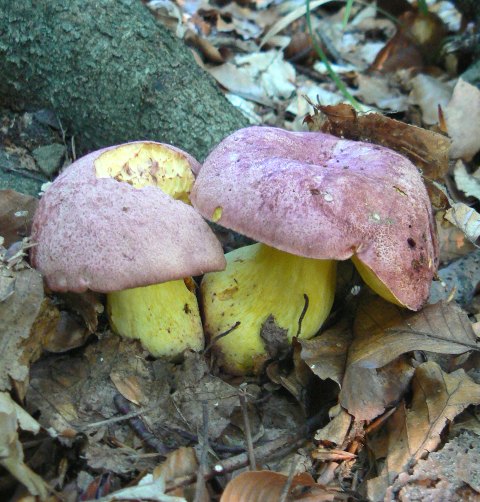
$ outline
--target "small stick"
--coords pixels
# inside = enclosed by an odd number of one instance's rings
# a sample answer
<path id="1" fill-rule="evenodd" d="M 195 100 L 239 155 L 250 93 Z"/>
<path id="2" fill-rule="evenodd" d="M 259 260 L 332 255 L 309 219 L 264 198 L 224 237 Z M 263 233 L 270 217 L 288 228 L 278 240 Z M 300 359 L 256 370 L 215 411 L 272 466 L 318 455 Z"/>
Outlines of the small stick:
<path id="1" fill-rule="evenodd" d="M 173 450 L 165 445 L 155 437 L 155 435 L 150 432 L 147 427 L 139 416 L 133 416 L 128 419 L 128 424 L 139 437 L 142 441 L 161 455 L 165 456 Z M 129 415 L 131 411 L 130 403 L 125 397 L 120 394 L 116 394 L 114 398 L 114 404 L 119 412 L 125 415 Z"/>
<path id="2" fill-rule="evenodd" d="M 291 464 L 288 477 L 284 485 L 284 486 L 280 495 L 279 502 L 287 502 L 287 498 L 289 494 L 289 491 L 293 481 L 294 476 L 297 463 L 297 459 L 293 459 L 292 463 Z"/>
<path id="3" fill-rule="evenodd" d="M 203 423 L 201 442 L 201 452 L 199 465 L 197 473 L 197 477 L 196 481 L 194 502 L 201 502 L 203 498 L 205 486 L 205 482 L 204 475 L 207 471 L 207 464 L 208 442 L 208 409 L 206 401 L 202 401 Z"/>
<path id="4" fill-rule="evenodd" d="M 247 445 L 247 449 L 250 467 L 252 471 L 256 470 L 256 463 L 255 458 L 252 438 L 247 406 L 246 393 L 245 389 L 239 389 L 239 399 L 241 407 L 244 424 L 245 434 Z"/>
<path id="5" fill-rule="evenodd" d="M 238 321 L 237 322 L 224 332 L 219 334 L 210 341 L 209 345 L 205 348 L 203 352 L 204 354 L 208 352 L 212 347 L 214 343 L 215 343 L 220 339 L 226 336 L 236 329 L 241 323 L 242 322 Z"/>

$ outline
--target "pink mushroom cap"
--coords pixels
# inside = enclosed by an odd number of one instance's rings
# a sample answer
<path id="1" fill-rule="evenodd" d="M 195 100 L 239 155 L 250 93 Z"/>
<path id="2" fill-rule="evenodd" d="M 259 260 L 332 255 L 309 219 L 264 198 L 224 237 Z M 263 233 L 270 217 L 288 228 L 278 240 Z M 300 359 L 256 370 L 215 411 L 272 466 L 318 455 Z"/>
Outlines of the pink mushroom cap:
<path id="1" fill-rule="evenodd" d="M 258 241 L 292 254 L 319 259 L 347 260 L 354 255 L 372 270 L 402 304 L 413 310 L 419 310 L 428 297 L 430 285 L 438 264 L 438 248 L 430 201 L 420 173 L 408 159 L 387 148 L 372 144 L 341 139 L 327 134 L 312 132 L 292 132 L 270 127 L 249 127 L 235 132 L 220 143 L 206 159 L 197 177 L 191 196 L 192 203 L 203 216 Z"/>
<path id="2" fill-rule="evenodd" d="M 120 145 L 97 151 L 79 159 L 70 166 L 54 181 L 40 201 L 32 228 L 32 239 L 36 244 L 31 253 L 31 264 L 43 274 L 48 285 L 52 290 L 81 292 L 89 289 L 100 292 L 108 292 L 165 282 L 225 268 L 225 260 L 221 246 L 207 224 L 194 208 L 169 196 L 157 187 L 134 188 L 130 184 L 110 178 L 96 178 L 94 162 L 103 153 Z M 170 145 L 162 145 L 183 155 L 198 172 L 199 164 L 193 157 Z"/>

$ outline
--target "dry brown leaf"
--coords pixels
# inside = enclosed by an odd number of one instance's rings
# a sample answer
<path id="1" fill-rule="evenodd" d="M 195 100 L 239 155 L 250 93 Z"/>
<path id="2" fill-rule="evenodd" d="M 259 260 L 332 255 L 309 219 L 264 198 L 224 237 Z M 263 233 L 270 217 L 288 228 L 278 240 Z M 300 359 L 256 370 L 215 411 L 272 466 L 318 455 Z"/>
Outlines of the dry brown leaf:
<path id="1" fill-rule="evenodd" d="M 22 239 L 30 234 L 30 230 L 32 219 L 38 203 L 38 200 L 33 197 L 19 193 L 13 190 L 0 190 L 0 234 L 5 240 L 4 246 L 8 248 L 13 243 Z"/>
<path id="2" fill-rule="evenodd" d="M 381 414 L 386 408 L 399 400 L 407 389 L 414 371 L 406 358 L 401 355 L 414 350 L 424 350 L 432 352 L 451 354 L 459 354 L 472 350 L 478 350 L 479 344 L 467 315 L 454 303 L 440 303 L 425 307 L 422 311 L 414 313 L 398 307 L 379 298 L 366 296 L 360 303 L 354 325 L 355 338 L 349 348 L 346 369 L 339 398 L 342 406 L 358 420 L 370 420 Z"/>
<path id="3" fill-rule="evenodd" d="M 138 406 L 143 405 L 147 405 L 149 401 L 142 388 L 143 381 L 136 375 L 129 375 L 117 370 L 110 373 L 110 377 L 118 392 L 131 402 Z"/>
<path id="4" fill-rule="evenodd" d="M 307 364 L 314 374 L 323 380 L 330 379 L 334 381 L 341 387 L 343 378 L 348 348 L 353 337 L 350 324 L 345 318 L 344 320 L 322 333 L 321 335 L 309 340 L 298 340 L 301 346 L 300 358 Z"/>
<path id="5" fill-rule="evenodd" d="M 465 432 L 447 443 L 440 451 L 431 453 L 427 460 L 420 460 L 411 473 L 402 473 L 393 485 L 387 491 L 386 501 L 403 500 L 456 501 L 480 500 L 480 435 Z"/>
<path id="6" fill-rule="evenodd" d="M 242 473 L 228 483 L 219 502 L 278 502 L 281 496 L 283 490 L 287 482 L 288 476 L 276 472 L 268 471 L 252 471 Z M 316 501 L 334 501 L 335 492 L 321 485 L 316 484 L 312 477 L 306 473 L 295 475 L 288 490 L 289 500 Z"/>
<path id="7" fill-rule="evenodd" d="M 436 449 L 441 441 L 440 435 L 448 421 L 452 420 L 469 405 L 480 403 L 480 386 L 468 377 L 463 370 L 458 370 L 450 374 L 443 372 L 435 362 L 426 362 L 417 368 L 412 382 L 413 386 L 413 395 L 411 404 L 408 408 L 404 402 L 400 404 L 395 412 L 388 420 L 386 424 L 388 435 L 388 452 L 384 468 L 380 474 L 390 484 L 396 479 L 399 474 L 411 468 L 417 461 Z M 374 478 L 371 483 L 373 490 L 378 483 L 378 478 Z"/>
<path id="8" fill-rule="evenodd" d="M 469 162 L 480 149 L 480 91 L 477 87 L 466 82 L 460 78 L 455 86 L 452 97 L 444 112 L 449 135 L 452 140 L 452 144 L 450 153 L 450 157 L 454 159 L 462 159 Z"/>
<path id="9" fill-rule="evenodd" d="M 339 402 L 357 421 L 366 420 L 372 420 L 383 413 L 387 407 L 394 405 L 407 392 L 414 370 L 404 355 L 379 369 L 362 367 L 357 365 L 348 365 L 345 374 L 339 396 Z"/>
<path id="10" fill-rule="evenodd" d="M 340 409 L 340 412 L 324 427 L 316 432 L 315 436 L 315 440 L 323 443 L 326 442 L 339 446 L 343 444 L 349 431 L 352 421 L 352 416 L 343 409 Z"/>
<path id="11" fill-rule="evenodd" d="M 378 297 L 374 297 L 362 302 L 358 310 L 354 325 L 355 338 L 349 350 L 347 365 L 353 365 L 365 368 L 379 368 L 389 363 L 402 354 L 415 350 L 422 350 L 439 353 L 450 354 L 459 354 L 472 350 L 479 350 L 480 346 L 467 315 L 462 309 L 453 303 L 440 302 L 436 304 L 426 306 L 423 310 L 414 313 L 396 306 Z"/>
<path id="12" fill-rule="evenodd" d="M 164 462 L 163 462 L 154 469 L 153 474 L 154 479 L 160 477 L 164 479 L 167 486 L 176 479 L 196 474 L 198 471 L 198 463 L 196 454 L 194 448 L 188 447 L 181 447 L 176 450 L 168 454 Z M 195 495 L 195 484 L 185 488 L 178 488 L 168 493 L 172 495 L 185 497 L 189 500 L 193 500 Z"/>
<path id="13" fill-rule="evenodd" d="M 422 170 L 425 177 L 432 180 L 442 179 L 448 171 L 448 157 L 450 145 L 450 139 L 437 133 L 417 127 L 374 113 L 363 115 L 357 114 L 352 106 L 345 104 L 329 106 L 315 105 L 314 116 L 310 115 L 307 121 L 310 130 L 324 132 L 349 139 L 365 141 L 385 146 L 394 150 L 410 159 L 414 164 Z"/>
<path id="14" fill-rule="evenodd" d="M 43 281 L 39 273 L 31 269 L 27 269 L 16 271 L 7 271 L 0 262 L 0 275 L 9 275 L 13 280 L 13 292 L 4 301 L 0 302 L 0 352 L 2 356 L 0 360 L 0 390 L 11 390 L 11 380 L 17 381 L 22 388 L 28 380 L 30 360 L 41 350 L 39 342 L 35 342 L 36 347 L 26 345 L 35 322 L 40 312 L 44 300 Z"/>

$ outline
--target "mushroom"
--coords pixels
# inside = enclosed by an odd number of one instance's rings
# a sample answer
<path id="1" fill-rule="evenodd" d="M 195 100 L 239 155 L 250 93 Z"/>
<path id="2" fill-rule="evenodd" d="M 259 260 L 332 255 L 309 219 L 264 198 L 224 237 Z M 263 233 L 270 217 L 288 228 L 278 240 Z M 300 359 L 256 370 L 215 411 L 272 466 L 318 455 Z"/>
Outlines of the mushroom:
<path id="1" fill-rule="evenodd" d="M 42 273 L 50 290 L 62 292 L 82 292 L 88 289 L 107 294 L 107 306 L 112 329 L 122 336 L 139 339 L 147 350 L 155 356 L 177 357 L 186 349 L 199 350 L 203 348 L 204 338 L 192 276 L 225 268 L 225 261 L 221 245 L 203 219 L 188 202 L 190 190 L 194 181 L 194 173 L 200 166 L 193 157 L 172 146 L 153 142 L 133 142 L 96 151 L 74 162 L 52 184 L 40 201 L 32 226 L 32 239 L 36 244 L 31 253 L 31 264 Z"/>
<path id="2" fill-rule="evenodd" d="M 249 127 L 238 131 L 223 140 L 210 154 L 204 163 L 191 193 L 192 204 L 204 217 L 256 240 L 257 244 L 228 253 L 226 271 L 206 275 L 201 284 L 206 332 L 210 335 L 221 366 L 233 374 L 255 373 L 266 359 L 265 328 L 273 319 L 277 327 L 277 336 L 309 338 L 315 335 L 328 315 L 333 301 L 335 278 L 335 260 L 352 259 L 364 281 L 383 298 L 413 310 L 420 309 L 428 297 L 430 284 L 438 263 L 437 243 L 430 202 L 420 174 L 411 162 L 396 152 L 377 145 L 346 140 L 322 133 L 294 132 L 268 127 Z"/>

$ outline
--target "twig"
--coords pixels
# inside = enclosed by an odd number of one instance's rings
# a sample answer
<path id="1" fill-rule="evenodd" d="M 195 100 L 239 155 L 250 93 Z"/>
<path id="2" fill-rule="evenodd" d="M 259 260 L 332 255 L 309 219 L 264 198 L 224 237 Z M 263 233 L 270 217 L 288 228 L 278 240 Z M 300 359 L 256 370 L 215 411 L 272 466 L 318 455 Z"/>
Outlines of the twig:
<path id="1" fill-rule="evenodd" d="M 262 445 L 258 446 L 253 450 L 256 458 L 263 461 L 276 456 L 283 455 L 289 451 L 298 447 L 305 442 L 305 436 L 309 434 L 321 426 L 325 418 L 323 411 L 308 419 L 303 427 L 296 433 L 292 435 L 283 436 Z M 209 480 L 219 475 L 226 474 L 246 466 L 249 464 L 248 453 L 243 453 L 224 460 L 214 465 L 213 468 L 203 474 L 204 480 Z M 196 474 L 174 479 L 167 484 L 166 492 L 182 487 L 190 485 L 196 480 Z"/>
<path id="2" fill-rule="evenodd" d="M 297 459 L 294 459 L 291 463 L 289 474 L 284 486 L 280 495 L 279 502 L 287 502 L 287 498 L 289 493 L 290 488 L 292 484 L 294 476 L 297 463 Z"/>
<path id="3" fill-rule="evenodd" d="M 134 416 L 128 419 L 128 424 L 143 442 L 163 456 L 165 456 L 173 450 L 160 441 L 158 439 L 153 433 L 149 431 L 147 427 L 139 416 Z M 120 394 L 116 394 L 114 398 L 114 404 L 118 411 L 126 415 L 131 413 L 130 402 Z"/>
<path id="4" fill-rule="evenodd" d="M 204 475 L 207 471 L 207 464 L 208 442 L 208 407 L 206 401 L 202 401 L 203 422 L 200 460 L 198 469 L 196 482 L 194 502 L 201 502 L 203 499 L 205 484 Z"/>
<path id="5" fill-rule="evenodd" d="M 255 458 L 252 438 L 251 431 L 248 414 L 246 395 L 245 389 L 241 388 L 239 391 L 239 399 L 241 407 L 244 424 L 245 434 L 247 445 L 248 459 L 249 457 L 250 470 L 256 470 L 256 463 Z"/>
<path id="6" fill-rule="evenodd" d="M 300 335 L 301 331 L 302 323 L 308 309 L 309 305 L 309 299 L 308 295 L 304 293 L 304 307 L 299 318 L 298 323 L 298 328 L 296 336 L 298 337 Z"/>
<path id="7" fill-rule="evenodd" d="M 225 332 L 221 333 L 213 338 L 208 345 L 204 350 L 203 353 L 206 354 L 218 340 L 226 336 L 236 329 L 241 323 L 242 322 L 238 321 L 235 324 L 225 331 Z"/>

